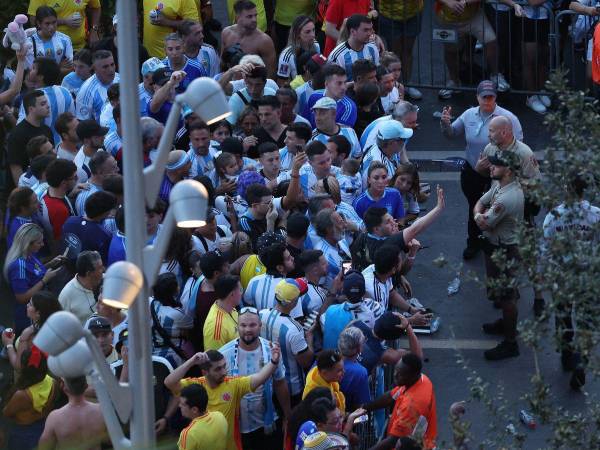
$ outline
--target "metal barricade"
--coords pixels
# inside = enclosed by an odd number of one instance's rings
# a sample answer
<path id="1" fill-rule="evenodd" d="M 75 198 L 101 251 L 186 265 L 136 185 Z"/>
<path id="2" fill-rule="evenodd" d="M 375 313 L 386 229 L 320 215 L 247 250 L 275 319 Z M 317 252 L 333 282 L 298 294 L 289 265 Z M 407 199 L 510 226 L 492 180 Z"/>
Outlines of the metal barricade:
<path id="1" fill-rule="evenodd" d="M 554 54 L 555 68 L 561 67 L 567 69 L 567 76 L 570 85 L 574 87 L 584 87 L 587 89 L 592 89 L 591 74 L 591 42 L 593 26 L 598 20 L 598 18 L 581 14 L 571 10 L 565 10 L 556 14 L 554 27 L 556 31 L 563 27 L 569 26 L 569 31 L 566 36 L 562 36 L 558 33 L 555 33 Z"/>
<path id="2" fill-rule="evenodd" d="M 386 42 L 388 49 L 400 56 L 403 67 L 403 78 L 407 86 L 455 91 L 474 90 L 480 81 L 500 73 L 509 84 L 511 92 L 522 94 L 538 94 L 542 89 L 552 66 L 555 18 L 553 9 L 545 4 L 533 8 L 533 17 L 547 17 L 547 20 L 519 19 L 510 8 L 497 0 L 489 0 L 482 9 L 480 3 L 464 2 L 466 22 L 457 22 L 454 14 L 437 0 L 426 1 L 423 11 L 416 16 L 402 22 L 391 20 L 385 16 L 385 8 L 380 11 L 379 22 L 379 34 Z M 412 2 L 408 0 L 396 0 L 403 3 L 407 10 Z M 517 0 L 518 5 L 529 6 L 525 0 Z"/>

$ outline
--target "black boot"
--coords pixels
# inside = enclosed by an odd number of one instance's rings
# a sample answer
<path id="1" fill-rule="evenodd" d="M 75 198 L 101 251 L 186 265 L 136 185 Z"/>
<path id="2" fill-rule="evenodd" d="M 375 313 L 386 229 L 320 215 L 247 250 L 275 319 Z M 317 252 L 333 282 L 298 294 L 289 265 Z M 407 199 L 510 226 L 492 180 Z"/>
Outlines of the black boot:
<path id="1" fill-rule="evenodd" d="M 517 342 L 502 341 L 495 347 L 489 350 L 486 350 L 484 353 L 485 358 L 492 361 L 505 359 L 507 358 L 519 356 L 519 348 Z"/>

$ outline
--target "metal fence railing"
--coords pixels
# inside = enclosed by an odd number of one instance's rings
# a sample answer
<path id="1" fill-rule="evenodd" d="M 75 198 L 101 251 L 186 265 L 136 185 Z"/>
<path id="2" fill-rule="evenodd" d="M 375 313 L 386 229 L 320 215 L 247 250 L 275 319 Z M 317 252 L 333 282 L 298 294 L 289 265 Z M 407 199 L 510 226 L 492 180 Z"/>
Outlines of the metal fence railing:
<path id="1" fill-rule="evenodd" d="M 480 80 L 500 74 L 510 84 L 511 92 L 527 94 L 540 92 L 552 66 L 555 18 L 553 9 L 546 4 L 531 8 L 525 0 L 517 0 L 517 4 L 536 20 L 516 17 L 514 11 L 498 0 L 489 0 L 482 9 L 480 3 L 467 2 L 462 16 L 457 16 L 438 0 L 428 0 L 423 9 L 434 13 L 421 13 L 409 20 L 412 25 L 403 25 L 380 16 L 379 33 L 385 39 L 389 49 L 402 57 L 403 77 L 407 85 L 417 87 L 458 90 L 474 90 Z"/>

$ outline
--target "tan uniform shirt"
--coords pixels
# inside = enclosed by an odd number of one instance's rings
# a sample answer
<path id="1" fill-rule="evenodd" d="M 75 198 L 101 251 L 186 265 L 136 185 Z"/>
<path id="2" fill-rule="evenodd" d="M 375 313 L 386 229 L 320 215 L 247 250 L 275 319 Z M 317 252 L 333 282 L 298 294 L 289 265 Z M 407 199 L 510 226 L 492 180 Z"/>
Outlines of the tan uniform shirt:
<path id="1" fill-rule="evenodd" d="M 498 183 L 492 186 L 490 190 L 483 195 L 480 200 L 486 210 L 483 214 L 489 229 L 483 231 L 484 236 L 494 245 L 510 245 L 517 244 L 517 232 L 519 224 L 523 222 L 524 210 L 524 196 L 520 183 L 516 180 L 501 188 Z"/>
<path id="2" fill-rule="evenodd" d="M 520 163 L 518 176 L 522 185 L 529 185 L 533 182 L 541 177 L 541 175 L 538 162 L 533 152 L 529 146 L 522 142 L 514 138 L 512 145 L 511 143 L 506 149 L 502 150 L 495 144 L 489 143 L 484 149 L 482 153 L 484 157 L 489 157 L 501 151 L 512 152 L 518 156 Z M 498 183 L 495 179 L 492 183 L 492 185 Z"/>

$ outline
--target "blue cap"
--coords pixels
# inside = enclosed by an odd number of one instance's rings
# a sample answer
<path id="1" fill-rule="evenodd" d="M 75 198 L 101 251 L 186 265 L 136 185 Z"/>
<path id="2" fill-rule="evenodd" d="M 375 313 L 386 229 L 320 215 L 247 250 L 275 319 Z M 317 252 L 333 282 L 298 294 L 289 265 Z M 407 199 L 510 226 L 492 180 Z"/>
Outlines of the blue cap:
<path id="1" fill-rule="evenodd" d="M 384 122 L 380 126 L 377 134 L 377 138 L 385 141 L 389 140 L 406 139 L 410 138 L 413 134 L 413 130 L 408 128 L 404 128 L 397 120 L 391 119 Z"/>
<path id="2" fill-rule="evenodd" d="M 365 281 L 364 276 L 360 272 L 352 270 L 348 272 L 344 275 L 343 286 L 343 292 L 349 301 L 354 303 L 362 299 L 364 295 L 366 290 L 365 285 Z"/>

